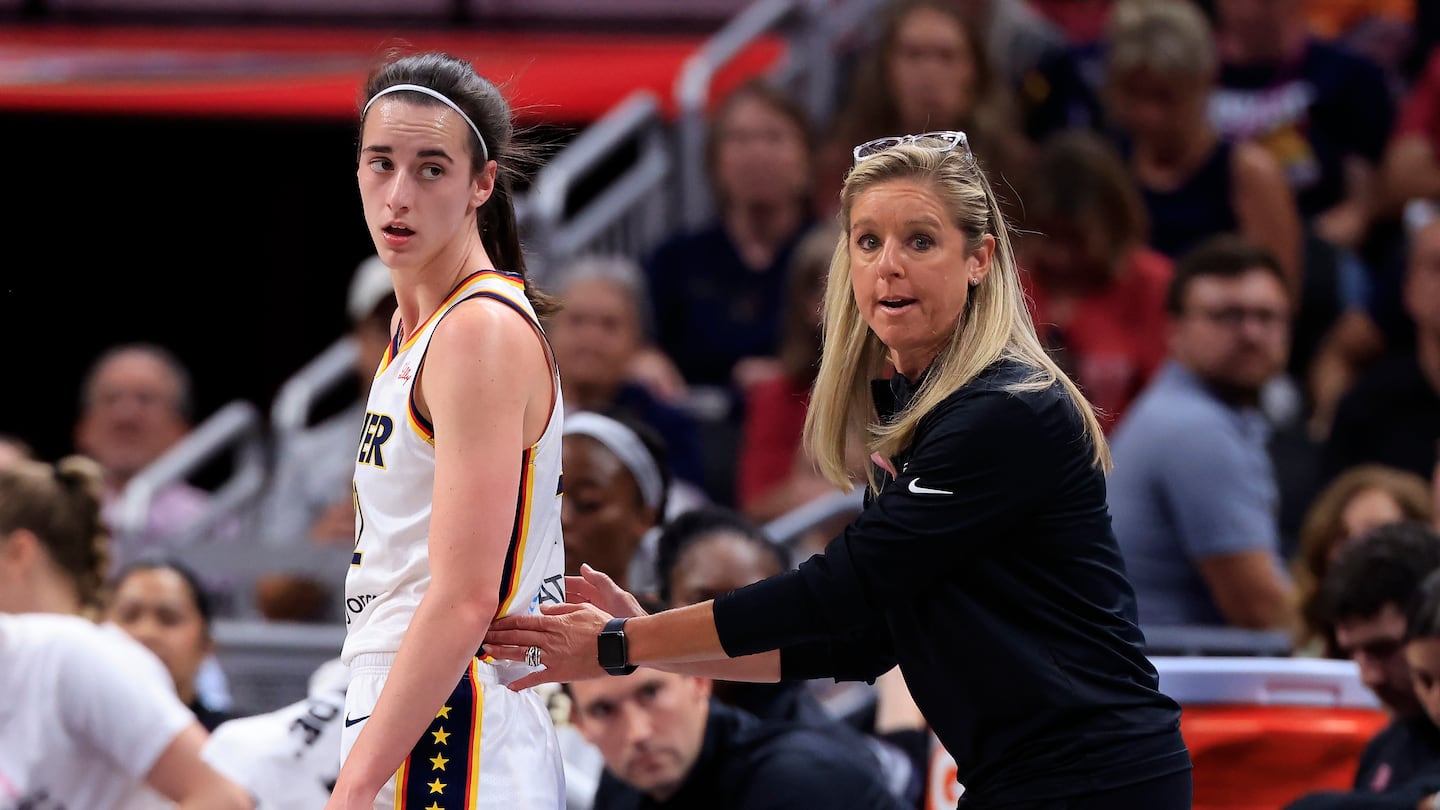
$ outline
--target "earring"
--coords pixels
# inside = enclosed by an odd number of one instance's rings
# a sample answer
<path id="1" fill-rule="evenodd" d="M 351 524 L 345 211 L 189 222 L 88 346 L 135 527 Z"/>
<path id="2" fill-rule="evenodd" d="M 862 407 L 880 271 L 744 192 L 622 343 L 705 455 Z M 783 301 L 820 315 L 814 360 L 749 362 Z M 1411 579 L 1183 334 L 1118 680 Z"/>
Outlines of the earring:
<path id="1" fill-rule="evenodd" d="M 979 278 L 971 277 L 969 281 L 970 286 L 974 287 L 979 285 Z"/>

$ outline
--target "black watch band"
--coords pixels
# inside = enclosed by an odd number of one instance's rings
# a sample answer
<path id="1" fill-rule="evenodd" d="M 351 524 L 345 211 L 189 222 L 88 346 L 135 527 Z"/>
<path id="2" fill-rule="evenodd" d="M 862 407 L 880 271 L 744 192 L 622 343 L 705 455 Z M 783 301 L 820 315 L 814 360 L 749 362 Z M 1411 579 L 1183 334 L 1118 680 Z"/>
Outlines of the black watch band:
<path id="1" fill-rule="evenodd" d="M 637 667 L 629 663 L 627 640 L 624 631 L 624 626 L 629 617 L 617 617 L 610 620 L 599 634 L 597 641 L 598 663 L 608 674 L 618 676 L 631 674 Z"/>

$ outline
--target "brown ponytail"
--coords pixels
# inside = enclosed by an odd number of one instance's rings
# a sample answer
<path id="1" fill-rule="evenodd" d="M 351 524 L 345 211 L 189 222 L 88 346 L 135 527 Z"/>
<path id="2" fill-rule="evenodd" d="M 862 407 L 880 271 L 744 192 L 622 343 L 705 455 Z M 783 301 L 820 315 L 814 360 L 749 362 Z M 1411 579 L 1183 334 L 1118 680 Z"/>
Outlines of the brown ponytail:
<path id="1" fill-rule="evenodd" d="M 86 615 L 96 619 L 102 610 L 105 598 L 104 584 L 109 562 L 110 533 L 101 516 L 103 485 L 102 471 L 99 464 L 85 456 L 67 456 L 53 465 L 41 461 L 26 460 L 0 472 L 0 535 L 23 529 L 35 534 L 60 573 L 71 579 Z"/>

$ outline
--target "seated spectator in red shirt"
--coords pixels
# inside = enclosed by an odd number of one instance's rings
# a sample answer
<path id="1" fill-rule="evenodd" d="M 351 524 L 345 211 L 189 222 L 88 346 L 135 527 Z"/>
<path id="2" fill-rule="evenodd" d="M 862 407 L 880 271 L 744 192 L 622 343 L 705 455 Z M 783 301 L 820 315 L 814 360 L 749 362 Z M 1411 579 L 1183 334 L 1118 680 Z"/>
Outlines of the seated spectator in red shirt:
<path id="1" fill-rule="evenodd" d="M 1081 132 L 1054 135 L 1044 143 L 1035 168 L 1048 181 L 1033 188 L 1027 200 L 1026 238 L 1021 247 L 1027 291 L 1038 333 L 1056 358 L 1092 401 L 1106 430 L 1114 425 L 1166 356 L 1167 323 L 1165 299 L 1173 272 L 1172 260 L 1146 246 L 1147 217 L 1133 182 L 1111 147 L 1097 136 Z"/>

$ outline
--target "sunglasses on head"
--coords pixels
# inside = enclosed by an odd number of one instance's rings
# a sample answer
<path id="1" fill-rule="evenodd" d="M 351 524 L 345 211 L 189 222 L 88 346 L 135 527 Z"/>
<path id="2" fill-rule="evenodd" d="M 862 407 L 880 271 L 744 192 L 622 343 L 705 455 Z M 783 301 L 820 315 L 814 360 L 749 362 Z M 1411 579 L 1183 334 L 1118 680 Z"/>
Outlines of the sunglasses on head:
<path id="1" fill-rule="evenodd" d="M 973 159 L 966 134 L 960 131 L 935 131 L 919 134 L 882 137 L 866 142 L 854 147 L 853 154 L 855 164 L 902 144 L 909 143 L 938 152 L 948 152 L 960 148 L 967 159 Z"/>

